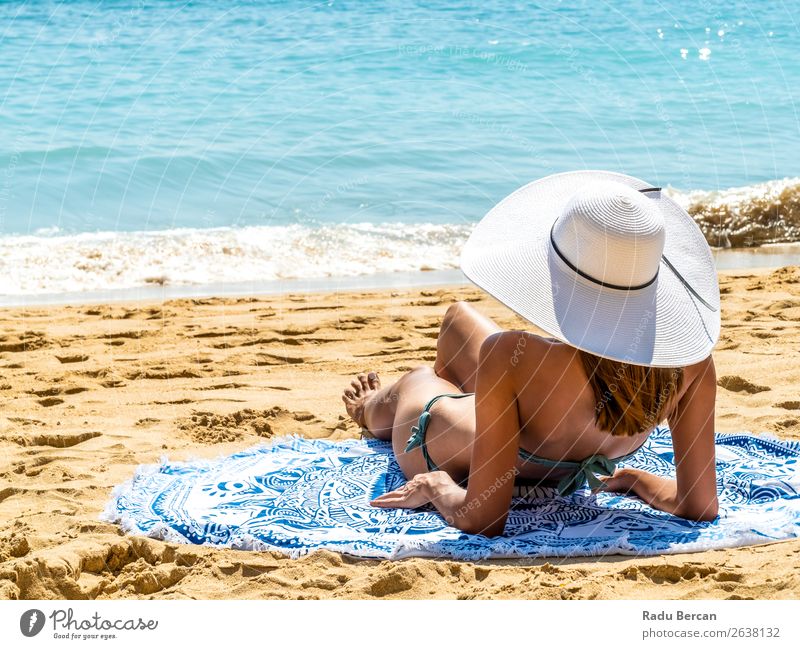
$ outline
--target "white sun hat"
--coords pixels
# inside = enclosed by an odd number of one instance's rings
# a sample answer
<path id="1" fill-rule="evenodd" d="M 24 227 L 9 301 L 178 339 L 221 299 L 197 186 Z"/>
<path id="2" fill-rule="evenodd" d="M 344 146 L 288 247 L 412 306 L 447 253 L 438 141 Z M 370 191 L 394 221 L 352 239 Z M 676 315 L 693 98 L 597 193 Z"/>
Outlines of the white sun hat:
<path id="1" fill-rule="evenodd" d="M 595 355 L 632 364 L 659 367 L 682 367 L 707 358 L 720 334 L 720 304 L 717 274 L 709 246 L 699 228 L 685 210 L 658 189 L 637 178 L 607 171 L 577 171 L 551 175 L 523 186 L 500 202 L 478 223 L 461 252 L 461 269 L 472 282 L 555 338 Z"/>

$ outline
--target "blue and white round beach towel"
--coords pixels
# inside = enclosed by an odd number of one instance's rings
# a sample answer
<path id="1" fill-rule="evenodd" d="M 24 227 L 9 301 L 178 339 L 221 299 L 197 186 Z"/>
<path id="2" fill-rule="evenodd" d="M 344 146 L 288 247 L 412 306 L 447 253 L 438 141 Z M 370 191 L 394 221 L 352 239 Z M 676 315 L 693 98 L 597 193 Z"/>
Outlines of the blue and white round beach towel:
<path id="1" fill-rule="evenodd" d="M 170 541 L 252 550 L 279 550 L 295 557 L 322 548 L 367 558 L 442 557 L 469 560 L 516 557 L 594 556 L 605 554 L 648 555 L 709 550 L 796 538 L 800 533 L 800 443 L 747 434 L 717 434 L 717 473 L 720 513 L 714 522 L 692 522 L 651 508 L 636 497 L 609 493 L 591 494 L 586 487 L 563 499 L 550 487 L 532 487 L 524 497 L 514 498 L 503 536 L 492 538 L 464 533 L 450 525 L 430 506 L 416 510 L 374 508 L 369 500 L 405 482 L 389 443 L 372 440 L 326 441 L 290 436 L 225 457 L 140 466 L 131 480 L 115 489 L 101 519 L 118 524 L 128 533 Z M 660 426 L 637 454 L 620 465 L 644 469 L 658 475 L 675 477 L 670 429 Z"/>

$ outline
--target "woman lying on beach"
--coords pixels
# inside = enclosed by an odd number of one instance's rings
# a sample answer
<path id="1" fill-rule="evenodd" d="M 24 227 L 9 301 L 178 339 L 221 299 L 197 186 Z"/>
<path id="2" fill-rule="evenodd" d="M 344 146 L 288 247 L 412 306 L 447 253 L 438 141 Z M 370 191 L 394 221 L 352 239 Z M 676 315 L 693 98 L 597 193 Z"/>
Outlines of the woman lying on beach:
<path id="1" fill-rule="evenodd" d="M 382 387 L 376 372 L 358 376 L 342 396 L 349 416 L 379 439 L 390 440 L 408 482 L 401 488 L 377 497 L 371 504 L 380 507 L 415 508 L 431 502 L 448 523 L 468 532 L 492 536 L 502 534 L 516 483 L 532 481 L 554 486 L 563 497 L 582 487 L 634 494 L 655 508 L 692 520 L 712 521 L 717 514 L 714 432 L 716 380 L 711 351 L 719 335 L 719 292 L 711 252 L 695 223 L 676 203 L 639 179 L 608 172 L 575 172 L 547 177 L 523 187 L 495 207 L 478 225 L 462 253 L 462 269 L 472 281 L 554 337 L 547 338 L 525 331 L 506 331 L 464 302 L 448 308 L 439 333 L 435 365 L 411 370 L 391 386 Z M 656 426 L 666 419 L 672 432 L 677 479 L 667 479 L 639 470 L 614 467 L 642 445 Z"/>

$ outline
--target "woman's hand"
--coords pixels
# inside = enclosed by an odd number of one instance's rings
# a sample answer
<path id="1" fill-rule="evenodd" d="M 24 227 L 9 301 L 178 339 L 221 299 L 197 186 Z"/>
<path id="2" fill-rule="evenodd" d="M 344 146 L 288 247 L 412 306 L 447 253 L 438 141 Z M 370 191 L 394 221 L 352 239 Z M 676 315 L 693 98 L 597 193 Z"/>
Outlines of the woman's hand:
<path id="1" fill-rule="evenodd" d="M 604 484 L 603 488 L 594 491 L 596 492 L 601 490 L 618 493 L 630 493 L 633 489 L 636 482 L 636 472 L 630 469 L 617 468 L 612 476 L 597 476 Z"/>
<path id="2" fill-rule="evenodd" d="M 705 519 L 687 516 L 684 508 L 678 496 L 677 484 L 676 480 L 653 475 L 643 470 L 625 468 L 616 470 L 613 476 L 607 477 L 598 476 L 600 480 L 604 482 L 604 491 L 633 494 L 654 508 L 685 518 L 700 520 Z M 714 516 L 708 517 L 704 520 L 710 520 L 717 515 L 715 511 Z"/>
<path id="3" fill-rule="evenodd" d="M 436 505 L 441 496 L 451 492 L 453 488 L 463 491 L 445 471 L 434 471 L 432 472 L 418 474 L 399 488 L 375 498 L 370 504 L 377 507 L 392 508 L 416 508 L 431 502 Z"/>
<path id="4" fill-rule="evenodd" d="M 456 524 L 458 518 L 464 514 L 464 505 L 466 498 L 466 490 L 462 488 L 444 471 L 435 471 L 417 475 L 396 490 L 383 494 L 370 502 L 371 506 L 386 508 L 416 508 L 428 503 L 432 503 L 442 515 L 448 524 Z"/>

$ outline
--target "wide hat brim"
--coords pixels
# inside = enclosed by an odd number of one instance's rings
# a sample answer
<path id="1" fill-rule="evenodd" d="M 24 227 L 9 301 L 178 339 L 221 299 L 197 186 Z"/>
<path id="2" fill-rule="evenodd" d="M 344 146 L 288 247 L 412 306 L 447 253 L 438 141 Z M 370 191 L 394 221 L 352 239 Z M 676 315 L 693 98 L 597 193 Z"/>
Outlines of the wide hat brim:
<path id="1" fill-rule="evenodd" d="M 664 218 L 665 238 L 663 254 L 655 281 L 645 288 L 626 290 L 605 287 L 577 274 L 553 250 L 550 239 L 551 228 L 573 194 L 592 181 L 609 181 L 622 183 L 638 190 L 650 187 L 645 181 L 626 175 L 603 171 L 577 171 L 551 175 L 523 186 L 496 205 L 477 225 L 462 250 L 461 269 L 471 281 L 550 335 L 572 346 L 602 357 L 633 364 L 660 367 L 682 367 L 706 359 L 717 341 L 720 331 L 720 304 L 717 274 L 709 246 L 695 222 L 675 201 L 661 193 L 652 195 Z M 607 263 L 626 264 L 626 259 L 608 259 Z M 674 272 L 663 258 L 674 266 Z"/>

